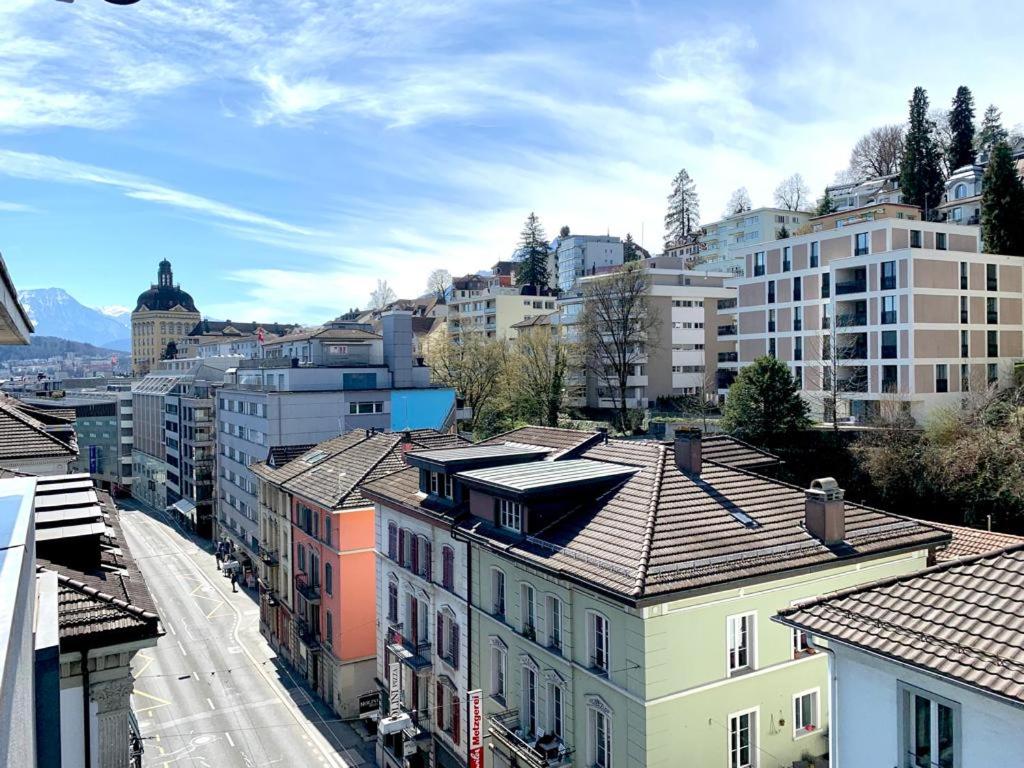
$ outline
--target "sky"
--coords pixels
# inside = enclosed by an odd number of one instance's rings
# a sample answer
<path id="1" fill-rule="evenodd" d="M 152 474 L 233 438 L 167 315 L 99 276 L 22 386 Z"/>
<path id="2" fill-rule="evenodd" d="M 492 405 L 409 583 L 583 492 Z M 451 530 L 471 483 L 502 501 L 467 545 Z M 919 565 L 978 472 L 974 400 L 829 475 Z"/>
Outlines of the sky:
<path id="1" fill-rule="evenodd" d="M 747 186 L 754 205 L 769 205 L 777 182 L 799 171 L 817 195 L 846 164 L 855 139 L 875 125 L 904 121 L 913 87 L 923 85 L 936 106 L 947 107 L 958 84 L 973 89 L 979 116 L 989 102 L 999 105 L 1007 128 L 1024 120 L 1024 91 L 1019 87 L 1020 43 L 1013 3 L 986 2 L 984 15 L 951 3 L 613 2 L 266 0 L 145 0 L 124 8 L 97 0 L 1 0 L 0 5 L 0 248 L 18 289 L 58 286 L 89 306 L 133 305 L 165 257 L 204 315 L 220 319 L 314 323 L 366 304 L 377 279 L 386 279 L 401 297 L 422 294 L 433 268 L 465 275 L 511 256 L 526 214 L 535 210 L 552 237 L 563 224 L 581 234 L 631 234 L 653 251 L 662 245 L 665 202 L 673 175 L 685 167 L 698 186 L 703 221 L 718 219 L 732 189 Z"/>

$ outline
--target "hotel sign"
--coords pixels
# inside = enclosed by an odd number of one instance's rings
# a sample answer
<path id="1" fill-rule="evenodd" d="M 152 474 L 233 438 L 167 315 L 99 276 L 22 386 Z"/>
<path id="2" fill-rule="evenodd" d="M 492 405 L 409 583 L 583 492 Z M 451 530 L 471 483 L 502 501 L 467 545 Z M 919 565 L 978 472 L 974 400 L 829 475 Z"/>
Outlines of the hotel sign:
<path id="1" fill-rule="evenodd" d="M 468 706 L 469 714 L 467 719 L 468 725 L 469 768 L 483 768 L 483 738 L 482 729 L 483 725 L 482 700 L 482 691 L 479 689 L 468 692 Z"/>

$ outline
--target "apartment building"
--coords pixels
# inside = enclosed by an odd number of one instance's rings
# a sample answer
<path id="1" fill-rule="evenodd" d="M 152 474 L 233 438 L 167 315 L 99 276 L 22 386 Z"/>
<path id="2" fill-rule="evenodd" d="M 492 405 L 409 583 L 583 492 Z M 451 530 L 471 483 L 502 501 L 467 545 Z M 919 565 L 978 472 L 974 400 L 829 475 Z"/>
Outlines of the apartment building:
<path id="1" fill-rule="evenodd" d="M 183 358 L 233 356 L 253 358 L 262 356 L 263 341 L 288 334 L 297 330 L 298 326 L 294 324 L 218 321 L 203 319 L 196 324 L 178 344 L 178 356 Z"/>
<path id="2" fill-rule="evenodd" d="M 831 198 L 837 212 L 862 209 L 866 207 L 889 203 L 899 204 L 903 201 L 899 186 L 900 175 L 897 173 L 889 175 L 856 180 L 828 186 L 825 191 Z"/>
<path id="3" fill-rule="evenodd" d="M 908 519 L 847 503 L 834 481 L 825 478 L 804 491 L 728 464 L 739 451 L 704 452 L 700 433 L 677 433 L 675 443 L 609 440 L 601 434 L 525 427 L 471 448 L 410 453 L 409 468 L 363 486 L 385 527 L 393 509 L 423 524 L 422 532 L 379 531 L 382 564 L 409 562 L 396 575 L 422 587 L 441 587 L 436 625 L 424 626 L 404 665 L 382 637 L 378 672 L 392 704 L 381 724 L 384 764 L 398 765 L 403 754 L 416 766 L 426 760 L 428 731 L 448 750 L 469 743 L 469 764 L 491 766 L 675 766 L 683 754 L 695 765 L 746 767 L 790 764 L 804 756 L 827 753 L 829 670 L 825 654 L 814 653 L 805 636 L 768 621 L 777 611 L 817 595 L 923 569 L 930 551 L 949 542 L 949 534 Z M 424 543 L 450 548 L 453 569 L 418 577 Z M 426 693 L 417 669 L 428 670 Z M 458 648 L 458 667 L 445 661 Z M 457 603 L 469 600 L 464 619 Z M 459 628 L 453 644 L 449 621 Z"/>
<path id="4" fill-rule="evenodd" d="M 837 407 L 840 415 L 868 421 L 891 407 L 906 409 L 917 419 L 938 406 L 959 404 L 966 396 L 1011 383 L 1013 363 L 1022 356 L 1022 260 L 980 252 L 978 228 L 921 221 L 918 209 L 890 204 L 857 211 L 847 211 L 812 220 L 813 232 L 750 250 L 745 255 L 745 276 L 738 280 L 737 324 L 721 326 L 718 335 L 737 339 L 738 361 L 722 365 L 741 367 L 766 354 L 788 363 L 815 415 L 828 418 Z"/>
<path id="5" fill-rule="evenodd" d="M 555 308 L 555 293 L 545 288 L 538 290 L 531 287 L 514 286 L 514 275 L 511 269 L 501 268 L 504 263 L 500 262 L 492 271 L 491 276 L 471 275 L 453 279 L 452 297 L 448 304 L 447 331 L 450 338 L 457 343 L 473 334 L 483 338 L 504 339 L 514 337 L 515 332 L 512 326 L 535 316 L 552 312 Z"/>
<path id="6" fill-rule="evenodd" d="M 665 255 L 678 257 L 698 262 L 696 268 L 716 272 L 742 273 L 742 257 L 737 252 L 755 244 L 776 240 L 778 232 L 783 226 L 791 233 L 806 224 L 812 214 L 808 212 L 766 207 L 740 212 L 703 226 L 704 234 L 700 239 L 700 248 L 696 253 L 693 242 L 681 244 L 676 248 L 666 247 Z"/>
<path id="7" fill-rule="evenodd" d="M 954 169 L 946 181 L 943 199 L 936 207 L 939 220 L 960 224 L 973 225 L 980 225 L 980 218 L 984 176 L 992 148 L 985 148 L 978 152 L 974 164 Z M 1011 140 L 1011 155 L 1016 164 L 1019 174 L 1024 176 L 1024 138 L 1016 137 Z"/>
<path id="8" fill-rule="evenodd" d="M 570 235 L 564 238 L 559 238 L 555 254 L 555 271 L 552 277 L 561 293 L 567 293 L 576 289 L 579 278 L 612 269 L 622 264 L 624 259 L 623 244 L 620 238 L 610 236 Z"/>
<path id="9" fill-rule="evenodd" d="M 260 549 L 258 483 L 249 465 L 267 458 L 269 449 L 283 446 L 312 445 L 356 429 L 395 431 L 410 429 L 440 429 L 455 423 L 455 398 L 453 389 L 431 386 L 428 368 L 412 356 L 412 317 L 409 311 L 392 311 L 381 316 L 381 333 L 374 333 L 367 324 L 335 321 L 321 328 L 291 334 L 265 342 L 263 359 L 242 360 L 228 376 L 217 397 L 217 506 L 216 535 L 227 537 L 238 546 L 241 565 L 254 573 Z"/>
<path id="10" fill-rule="evenodd" d="M 735 290 L 725 283 L 734 275 L 685 269 L 683 258 L 659 256 L 640 262 L 646 273 L 649 311 L 656 315 L 656 323 L 643 356 L 636 364 L 628 379 L 627 406 L 633 408 L 648 408 L 660 397 L 695 395 L 715 388 L 719 351 L 732 351 L 733 345 L 728 338 L 719 338 L 716 327 L 718 302 L 735 299 Z M 587 287 L 599 283 L 609 272 L 581 278 L 576 292 L 560 298 L 557 324 L 568 341 L 578 340 L 578 325 L 587 301 Z M 580 393 L 576 404 L 597 408 L 614 408 L 617 394 L 611 391 L 612 382 L 600 379 L 592 371 L 570 371 L 571 383 Z"/>

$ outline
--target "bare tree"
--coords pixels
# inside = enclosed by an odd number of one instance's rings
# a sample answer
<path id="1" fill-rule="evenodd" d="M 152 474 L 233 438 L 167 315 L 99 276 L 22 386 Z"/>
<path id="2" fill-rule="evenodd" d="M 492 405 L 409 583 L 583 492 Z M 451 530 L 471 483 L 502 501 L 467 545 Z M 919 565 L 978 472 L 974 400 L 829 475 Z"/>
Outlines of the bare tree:
<path id="1" fill-rule="evenodd" d="M 929 111 L 928 117 L 933 126 L 933 137 L 940 154 L 940 162 L 945 175 L 948 176 L 955 168 L 950 167 L 953 160 L 952 151 L 954 137 L 949 117 L 951 111 L 941 108 L 934 108 Z"/>
<path id="2" fill-rule="evenodd" d="M 487 408 L 498 399 L 505 379 L 506 361 L 506 349 L 503 340 L 488 339 L 476 334 L 470 334 L 458 344 L 447 337 L 430 347 L 428 359 L 433 380 L 437 383 L 454 388 L 457 394 L 473 412 L 470 421 L 470 431 L 474 431 Z"/>
<path id="3" fill-rule="evenodd" d="M 811 201 L 809 188 L 800 173 L 795 173 L 784 180 L 775 188 L 774 199 L 777 207 L 795 211 L 803 211 L 809 208 Z"/>
<path id="4" fill-rule="evenodd" d="M 507 374 L 511 400 L 518 416 L 529 423 L 557 427 L 559 411 L 565 394 L 565 382 L 569 355 L 566 342 L 548 326 L 538 326 L 522 330 L 511 345 Z"/>
<path id="5" fill-rule="evenodd" d="M 732 193 L 727 203 L 724 215 L 726 217 L 751 210 L 751 201 L 749 193 L 745 187 L 740 187 Z"/>
<path id="6" fill-rule="evenodd" d="M 850 161 L 850 168 L 858 178 L 888 176 L 899 172 L 904 148 L 904 126 L 897 124 L 875 127 L 858 140 L 851 152 Z"/>
<path id="7" fill-rule="evenodd" d="M 432 293 L 437 297 L 438 302 L 442 303 L 446 300 L 448 292 L 452 284 L 452 277 L 449 271 L 445 269 L 435 269 L 429 274 L 427 282 L 427 290 Z"/>
<path id="8" fill-rule="evenodd" d="M 578 325 L 582 356 L 588 372 L 595 378 L 600 389 L 608 392 L 615 410 L 619 428 L 625 431 L 629 425 L 628 381 L 647 360 L 647 347 L 656 342 L 659 325 L 657 317 L 650 311 L 648 274 L 640 262 L 633 261 L 625 264 L 615 271 L 586 283 L 583 292 L 585 305 Z"/>
<path id="9" fill-rule="evenodd" d="M 808 396 L 820 404 L 824 422 L 831 423 L 833 430 L 837 435 L 843 408 L 840 404 L 850 392 L 867 391 L 868 385 L 866 367 L 851 366 L 850 363 L 867 358 L 866 333 L 858 333 L 847 329 L 865 324 L 866 320 L 858 317 L 841 315 L 829 320 L 828 326 L 816 335 L 804 335 L 803 366 L 818 370 L 818 390 L 809 390 L 805 380 L 803 388 L 805 393 L 812 391 L 820 392 L 819 396 Z M 839 373 L 841 367 L 853 367 L 854 371 L 843 376 Z"/>
<path id="10" fill-rule="evenodd" d="M 386 280 L 378 279 L 376 288 L 370 293 L 370 299 L 369 308 L 375 310 L 380 310 L 395 301 L 397 298 L 395 291 L 390 287 Z"/>

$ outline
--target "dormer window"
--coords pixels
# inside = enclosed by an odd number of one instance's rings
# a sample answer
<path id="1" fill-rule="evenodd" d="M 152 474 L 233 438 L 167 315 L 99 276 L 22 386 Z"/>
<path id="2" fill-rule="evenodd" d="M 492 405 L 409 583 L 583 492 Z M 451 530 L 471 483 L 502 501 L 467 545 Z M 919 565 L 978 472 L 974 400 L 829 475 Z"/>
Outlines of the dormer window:
<path id="1" fill-rule="evenodd" d="M 453 479 L 451 475 L 445 473 L 429 471 L 429 490 L 430 494 L 449 499 L 454 499 L 453 486 Z"/>
<path id="2" fill-rule="evenodd" d="M 499 507 L 498 512 L 498 525 L 503 528 L 518 532 L 522 532 L 522 505 L 518 502 L 503 498 L 498 500 Z"/>

